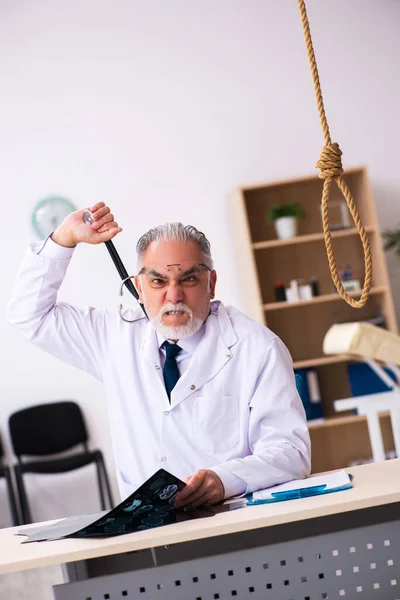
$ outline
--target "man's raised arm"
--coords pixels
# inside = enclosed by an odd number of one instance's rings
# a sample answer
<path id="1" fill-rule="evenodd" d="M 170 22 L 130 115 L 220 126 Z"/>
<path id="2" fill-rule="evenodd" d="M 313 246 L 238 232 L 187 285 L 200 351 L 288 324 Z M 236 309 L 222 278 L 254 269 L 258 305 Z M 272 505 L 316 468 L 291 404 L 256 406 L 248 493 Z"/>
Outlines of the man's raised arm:
<path id="1" fill-rule="evenodd" d="M 80 242 L 96 244 L 110 240 L 121 231 L 109 209 L 104 203 L 99 203 L 92 207 L 94 223 L 90 226 L 82 221 L 83 209 L 70 214 L 49 238 L 45 243 L 32 244 L 28 250 L 21 265 L 8 307 L 7 314 L 8 321 L 17 327 L 25 337 L 49 353 L 94 375 L 101 379 L 97 352 L 99 339 L 96 332 L 102 331 L 101 322 L 104 318 L 104 311 L 91 308 L 82 309 L 63 303 L 57 303 L 57 292 L 63 280 L 75 247 Z"/>

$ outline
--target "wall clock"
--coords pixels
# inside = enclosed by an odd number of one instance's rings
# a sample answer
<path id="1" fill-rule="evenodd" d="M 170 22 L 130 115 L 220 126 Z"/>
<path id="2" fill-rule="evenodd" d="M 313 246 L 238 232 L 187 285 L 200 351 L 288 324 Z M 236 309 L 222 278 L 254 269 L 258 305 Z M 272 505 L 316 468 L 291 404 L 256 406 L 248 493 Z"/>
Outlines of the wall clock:
<path id="1" fill-rule="evenodd" d="M 34 208 L 32 214 L 32 225 L 36 234 L 40 239 L 44 239 L 50 233 L 54 231 L 67 215 L 78 209 L 70 200 L 60 196 L 49 196 L 39 201 Z"/>

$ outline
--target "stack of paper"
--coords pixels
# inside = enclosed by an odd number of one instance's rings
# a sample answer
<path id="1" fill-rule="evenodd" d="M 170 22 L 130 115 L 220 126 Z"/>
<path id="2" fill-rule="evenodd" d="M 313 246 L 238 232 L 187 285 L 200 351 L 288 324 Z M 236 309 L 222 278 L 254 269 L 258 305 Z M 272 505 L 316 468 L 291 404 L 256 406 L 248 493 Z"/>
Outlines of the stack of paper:
<path id="1" fill-rule="evenodd" d="M 326 354 L 348 353 L 370 358 L 384 362 L 392 363 L 400 365 L 400 336 L 381 328 L 367 323 L 355 322 L 351 323 L 334 324 L 328 331 L 324 339 L 323 346 L 323 352 Z"/>
<path id="2" fill-rule="evenodd" d="M 248 501 L 249 505 L 275 502 L 318 495 L 340 491 L 352 488 L 351 476 L 348 475 L 344 469 L 340 471 L 318 476 L 313 476 L 306 479 L 293 481 L 266 489 L 257 491 L 252 494 L 252 498 Z"/>

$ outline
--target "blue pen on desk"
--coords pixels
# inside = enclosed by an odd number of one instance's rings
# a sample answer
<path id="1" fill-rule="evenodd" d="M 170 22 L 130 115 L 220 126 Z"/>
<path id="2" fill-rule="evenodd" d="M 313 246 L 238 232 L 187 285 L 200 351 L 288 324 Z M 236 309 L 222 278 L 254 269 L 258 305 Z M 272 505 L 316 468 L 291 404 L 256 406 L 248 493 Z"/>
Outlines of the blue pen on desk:
<path id="1" fill-rule="evenodd" d="M 299 499 L 324 494 L 327 486 L 324 484 L 322 485 L 314 486 L 306 488 L 302 488 L 291 490 L 284 491 L 280 492 L 271 492 L 271 497 L 269 498 L 253 500 L 248 498 L 247 505 L 254 505 L 270 503 L 288 500 Z"/>
<path id="2" fill-rule="evenodd" d="M 306 488 L 301 488 L 287 491 L 277 492 L 272 492 L 271 496 L 277 500 L 284 500 L 302 498 L 317 495 L 324 492 L 327 487 L 325 483 L 324 485 L 315 486 Z"/>

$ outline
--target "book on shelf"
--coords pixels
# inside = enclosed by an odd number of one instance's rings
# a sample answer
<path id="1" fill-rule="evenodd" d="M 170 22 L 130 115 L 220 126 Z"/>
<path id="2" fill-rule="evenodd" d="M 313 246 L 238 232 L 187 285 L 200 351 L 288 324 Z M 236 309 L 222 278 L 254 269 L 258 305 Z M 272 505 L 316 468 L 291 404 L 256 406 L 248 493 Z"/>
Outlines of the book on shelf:
<path id="1" fill-rule="evenodd" d="M 302 369 L 295 369 L 295 374 L 301 379 L 301 384 L 297 387 L 305 410 L 307 420 L 320 419 L 323 417 L 323 413 L 320 388 L 317 370 L 312 368 L 306 368 Z"/>
<path id="2" fill-rule="evenodd" d="M 350 362 L 347 366 L 347 372 L 352 396 L 354 397 L 390 391 L 390 389 L 367 363 L 359 362 Z M 396 375 L 388 368 L 384 368 L 387 374 L 396 382 Z"/>

